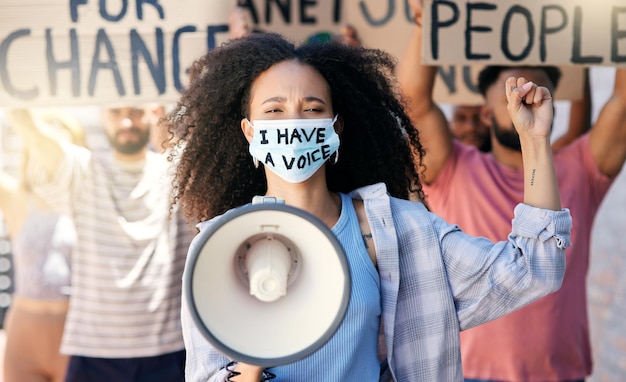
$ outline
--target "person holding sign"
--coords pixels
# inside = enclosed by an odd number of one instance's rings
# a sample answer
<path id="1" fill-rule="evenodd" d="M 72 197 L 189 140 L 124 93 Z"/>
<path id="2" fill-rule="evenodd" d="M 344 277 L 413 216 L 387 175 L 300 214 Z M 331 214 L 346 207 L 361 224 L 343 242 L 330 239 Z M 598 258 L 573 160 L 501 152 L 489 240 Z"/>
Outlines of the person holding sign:
<path id="1" fill-rule="evenodd" d="M 12 126 L 22 135 L 29 151 L 29 179 L 34 191 L 42 195 L 56 208 L 70 211 L 75 224 L 78 238 L 72 257 L 72 293 L 60 351 L 70 356 L 66 382 L 123 382 L 158 381 L 183 382 L 185 353 L 180 324 L 180 283 L 187 246 L 191 238 L 191 227 L 171 209 L 168 170 L 170 166 L 166 156 L 149 150 L 150 108 L 124 107 L 103 108 L 104 130 L 113 149 L 101 155 L 78 146 L 64 143 L 45 134 L 33 121 L 27 110 L 13 109 L 7 112 Z"/>
<path id="2" fill-rule="evenodd" d="M 554 153 L 556 172 L 563 205 L 571 210 L 574 221 L 572 246 L 567 251 L 567 269 L 561 289 L 511 314 L 461 333 L 461 349 L 465 379 L 486 381 L 580 381 L 591 373 L 591 355 L 587 317 L 586 286 L 592 223 L 602 201 L 613 181 L 622 168 L 626 157 L 626 69 L 617 69 L 613 95 L 605 105 L 591 130 Z M 507 95 L 502 86 L 510 76 L 527 79 L 554 91 L 560 73 L 556 67 L 488 66 L 479 74 L 479 85 L 485 101 L 481 113 L 483 122 L 491 128 L 491 153 L 483 153 L 453 140 L 450 136 L 447 122 L 438 107 L 425 92 L 423 81 L 433 79 L 427 73 L 430 69 L 421 64 L 421 28 L 418 24 L 400 65 L 399 80 L 403 94 L 409 100 L 407 111 L 418 130 L 426 151 L 423 178 L 426 200 L 433 211 L 470 234 L 500 241 L 508 236 L 513 216 L 509 208 L 523 200 L 530 167 L 522 150 L 525 138 L 514 127 L 515 121 L 507 110 Z"/>
<path id="3" fill-rule="evenodd" d="M 198 74 L 169 116 L 170 132 L 181 140 L 182 150 L 176 151 L 175 199 L 181 203 L 189 220 L 198 221 L 200 231 L 209 230 L 229 211 L 250 203 L 257 194 L 283 199 L 286 204 L 311 213 L 332 230 L 346 252 L 352 281 L 351 296 L 346 316 L 336 332 L 318 351 L 296 362 L 267 369 L 225 357 L 202 336 L 183 294 L 182 323 L 187 352 L 186 381 L 255 381 L 274 377 L 280 381 L 379 381 L 382 374 L 397 381 L 462 381 L 458 332 L 504 315 L 559 288 L 564 270 L 564 249 L 569 245 L 570 215 L 566 209 L 561 209 L 549 142 L 553 103 L 549 90 L 520 78 L 509 78 L 505 84 L 510 113 L 523 140 L 524 159 L 527 164 L 524 202 L 512 207 L 516 215 L 509 241 L 495 242 L 469 236 L 428 211 L 424 203 L 408 200 L 411 192 L 423 197 L 420 181 L 422 147 L 415 129 L 398 98 L 393 77 L 394 59 L 384 51 L 354 47 L 338 42 L 293 44 L 278 34 L 266 33 L 237 38 L 201 56 L 194 65 Z M 385 329 L 378 352 L 380 323 Z"/>
<path id="4" fill-rule="evenodd" d="M 33 193 L 24 172 L 18 179 L 0 169 L 0 209 L 7 225 L 13 250 L 15 287 L 5 321 L 6 343 L 4 354 L 3 382 L 62 381 L 65 375 L 69 358 L 59 352 L 69 300 L 71 254 L 77 239 L 73 223 L 68 215 L 54 210 L 45 199 Z M 39 114 L 38 119 L 49 134 L 78 145 L 85 146 L 85 130 L 72 114 L 58 110 L 51 110 Z M 29 155 L 24 155 L 23 172 L 28 166 Z"/>

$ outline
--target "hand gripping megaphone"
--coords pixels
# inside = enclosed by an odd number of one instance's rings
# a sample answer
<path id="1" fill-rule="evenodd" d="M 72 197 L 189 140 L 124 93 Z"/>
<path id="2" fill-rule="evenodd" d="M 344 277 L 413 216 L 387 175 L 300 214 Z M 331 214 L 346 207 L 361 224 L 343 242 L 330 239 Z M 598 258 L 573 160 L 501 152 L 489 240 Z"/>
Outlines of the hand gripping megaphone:
<path id="1" fill-rule="evenodd" d="M 351 282 L 348 262 L 342 247 L 330 229 L 316 217 L 305 211 L 285 204 L 279 198 L 255 197 L 252 204 L 237 208 L 223 215 L 219 221 L 201 232 L 189 254 L 188 267 L 183 282 L 191 315 L 203 336 L 218 350 L 231 359 L 264 367 L 277 366 L 297 361 L 311 354 L 322 346 L 332 337 L 344 318 L 350 300 Z"/>

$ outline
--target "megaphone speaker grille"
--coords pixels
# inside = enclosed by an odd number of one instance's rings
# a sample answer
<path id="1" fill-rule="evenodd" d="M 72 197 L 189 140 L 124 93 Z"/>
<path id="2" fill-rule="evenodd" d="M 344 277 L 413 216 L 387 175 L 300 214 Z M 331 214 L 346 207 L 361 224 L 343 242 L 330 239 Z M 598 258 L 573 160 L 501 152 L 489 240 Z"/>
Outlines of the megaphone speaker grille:
<path id="1" fill-rule="evenodd" d="M 190 255 L 189 268 L 183 281 L 190 309 L 196 325 L 211 344 L 231 359 L 266 367 L 290 363 L 305 357 L 323 346 L 339 327 L 347 309 L 350 295 L 350 273 L 345 253 L 333 233 L 318 219 L 305 211 L 281 204 L 253 204 L 238 208 L 224 215 L 216 224 L 201 232 Z M 252 295 L 245 279 L 246 270 L 242 270 L 242 256 L 246 256 L 245 250 L 266 235 L 283 243 L 292 261 L 286 295 L 272 301 L 263 301 Z"/>

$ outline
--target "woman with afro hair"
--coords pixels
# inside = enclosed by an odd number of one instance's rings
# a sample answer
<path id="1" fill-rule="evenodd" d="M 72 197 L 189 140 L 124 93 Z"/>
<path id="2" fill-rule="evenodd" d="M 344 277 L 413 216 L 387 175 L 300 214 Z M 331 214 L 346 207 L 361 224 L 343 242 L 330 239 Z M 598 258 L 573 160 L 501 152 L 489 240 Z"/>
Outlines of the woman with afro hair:
<path id="1" fill-rule="evenodd" d="M 186 375 L 187 381 L 255 381 L 273 379 L 280 381 L 462 381 L 458 332 L 506 314 L 560 288 L 565 267 L 564 252 L 569 243 L 571 219 L 568 209 L 561 209 L 550 150 L 549 131 L 552 118 L 552 99 L 548 90 L 517 77 L 506 81 L 509 110 L 522 139 L 527 178 L 524 203 L 517 205 L 508 241 L 494 243 L 483 238 L 472 237 L 428 211 L 420 183 L 421 161 L 424 154 L 417 132 L 407 116 L 397 92 L 394 59 L 384 51 L 355 47 L 339 42 L 294 44 L 278 34 L 262 33 L 234 39 L 200 57 L 192 67 L 193 79 L 168 117 L 170 133 L 177 137 L 174 197 L 201 232 L 217 225 L 228 213 L 251 203 L 254 196 L 271 196 L 314 216 L 333 233 L 346 253 L 352 288 L 345 317 L 334 334 L 317 351 L 293 362 L 266 368 L 227 357 L 205 338 L 193 317 L 193 303 L 183 287 L 182 324 L 187 353 Z M 186 271 L 194 261 L 196 239 L 189 248 Z M 229 308 L 215 306 L 215 312 Z"/>

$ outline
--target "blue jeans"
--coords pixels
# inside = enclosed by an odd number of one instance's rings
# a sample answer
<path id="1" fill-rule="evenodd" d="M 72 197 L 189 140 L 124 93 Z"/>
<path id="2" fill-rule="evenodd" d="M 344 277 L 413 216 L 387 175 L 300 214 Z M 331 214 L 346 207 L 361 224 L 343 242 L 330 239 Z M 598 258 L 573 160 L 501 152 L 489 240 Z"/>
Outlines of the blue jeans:
<path id="1" fill-rule="evenodd" d="M 185 349 L 176 352 L 150 357 L 115 359 L 98 358 L 77 356 L 71 356 L 65 382 L 146 382 L 184 382 Z"/>

